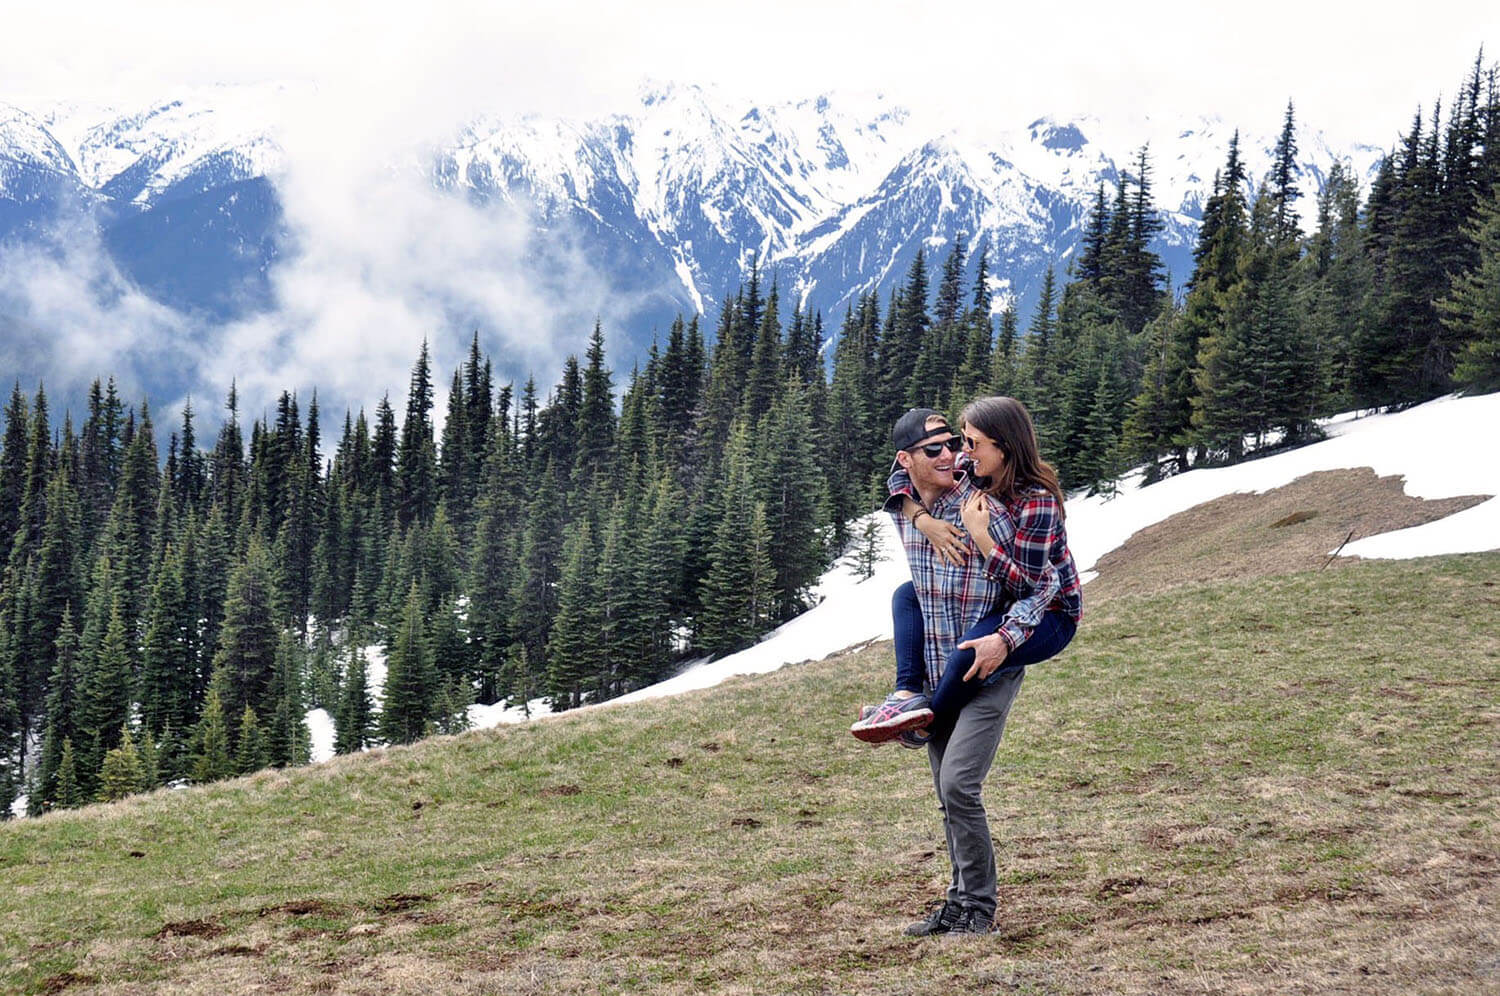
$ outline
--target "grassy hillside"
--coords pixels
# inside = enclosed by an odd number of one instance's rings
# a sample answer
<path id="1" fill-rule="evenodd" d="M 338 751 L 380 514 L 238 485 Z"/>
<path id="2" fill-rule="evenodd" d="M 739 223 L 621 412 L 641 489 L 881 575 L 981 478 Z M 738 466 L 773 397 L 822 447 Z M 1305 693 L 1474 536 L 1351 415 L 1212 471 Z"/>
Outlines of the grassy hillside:
<path id="1" fill-rule="evenodd" d="M 17 992 L 688 993 L 1101 993 L 1500 992 L 1500 554 L 1354 565 L 1288 576 L 1217 582 L 1096 606 L 1070 652 L 1029 675 L 987 791 L 1001 868 L 1000 932 L 987 938 L 909 940 L 899 933 L 945 885 L 947 867 L 923 753 L 859 745 L 844 732 L 858 703 L 881 695 L 890 681 L 888 644 L 674 699 L 612 708 L 338 760 L 328 765 L 0 825 L 0 988 Z"/>

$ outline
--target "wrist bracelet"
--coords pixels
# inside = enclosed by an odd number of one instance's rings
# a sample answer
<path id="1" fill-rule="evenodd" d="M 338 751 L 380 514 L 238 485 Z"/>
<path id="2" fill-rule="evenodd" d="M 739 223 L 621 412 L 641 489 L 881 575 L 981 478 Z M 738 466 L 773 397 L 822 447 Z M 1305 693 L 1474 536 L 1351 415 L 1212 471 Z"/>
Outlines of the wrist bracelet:
<path id="1" fill-rule="evenodd" d="M 913 515 L 911 521 L 914 526 L 922 515 L 931 515 L 925 508 L 919 508 Z"/>

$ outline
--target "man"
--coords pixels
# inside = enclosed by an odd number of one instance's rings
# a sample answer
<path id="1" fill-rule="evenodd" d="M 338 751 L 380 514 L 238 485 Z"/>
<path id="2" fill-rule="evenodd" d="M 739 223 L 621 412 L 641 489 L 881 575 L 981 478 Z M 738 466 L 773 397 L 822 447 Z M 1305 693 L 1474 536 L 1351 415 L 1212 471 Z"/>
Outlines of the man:
<path id="1" fill-rule="evenodd" d="M 988 933 L 996 912 L 996 863 L 982 798 L 982 785 L 1000 743 L 1008 713 L 1020 687 L 1024 668 L 1007 668 L 992 676 L 1003 660 L 998 640 L 976 639 L 981 633 L 993 633 L 1003 615 L 1005 592 L 1001 582 L 985 573 L 985 557 L 962 529 L 961 509 L 981 492 L 956 463 L 959 439 L 940 412 L 919 407 L 898 418 L 891 435 L 895 453 L 888 505 L 910 562 L 912 583 L 896 592 L 897 692 L 859 721 L 850 732 L 873 743 L 900 734 L 910 740 L 913 729 L 933 719 L 923 690 L 936 689 L 945 668 L 963 666 L 968 699 L 956 715 L 934 722 L 926 742 L 953 874 L 944 900 L 927 919 L 910 925 L 905 932 L 913 937 L 947 933 Z"/>

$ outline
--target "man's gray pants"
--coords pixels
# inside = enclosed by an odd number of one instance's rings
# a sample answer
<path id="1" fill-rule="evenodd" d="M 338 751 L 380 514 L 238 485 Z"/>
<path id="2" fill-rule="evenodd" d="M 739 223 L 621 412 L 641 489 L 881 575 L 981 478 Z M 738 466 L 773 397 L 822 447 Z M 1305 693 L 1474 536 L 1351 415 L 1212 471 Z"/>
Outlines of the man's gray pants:
<path id="1" fill-rule="evenodd" d="M 1004 674 L 993 684 L 982 688 L 960 712 L 950 732 L 936 730 L 927 748 L 943 822 L 953 875 L 946 899 L 981 910 L 993 919 L 996 909 L 997 872 L 993 846 L 982 798 L 982 787 L 1001 741 L 1008 714 L 1022 684 L 1024 668 L 1016 668 L 1013 674 Z"/>

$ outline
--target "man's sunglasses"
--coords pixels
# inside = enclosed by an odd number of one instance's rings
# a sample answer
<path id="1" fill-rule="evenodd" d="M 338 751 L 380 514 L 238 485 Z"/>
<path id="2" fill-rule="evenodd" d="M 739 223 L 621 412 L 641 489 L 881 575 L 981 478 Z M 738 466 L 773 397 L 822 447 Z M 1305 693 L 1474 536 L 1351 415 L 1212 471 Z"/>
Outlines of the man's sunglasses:
<path id="1" fill-rule="evenodd" d="M 918 450 L 929 458 L 937 458 L 945 449 L 956 454 L 963 448 L 963 442 L 961 437 L 955 435 L 946 440 L 909 448 L 908 452 Z"/>

